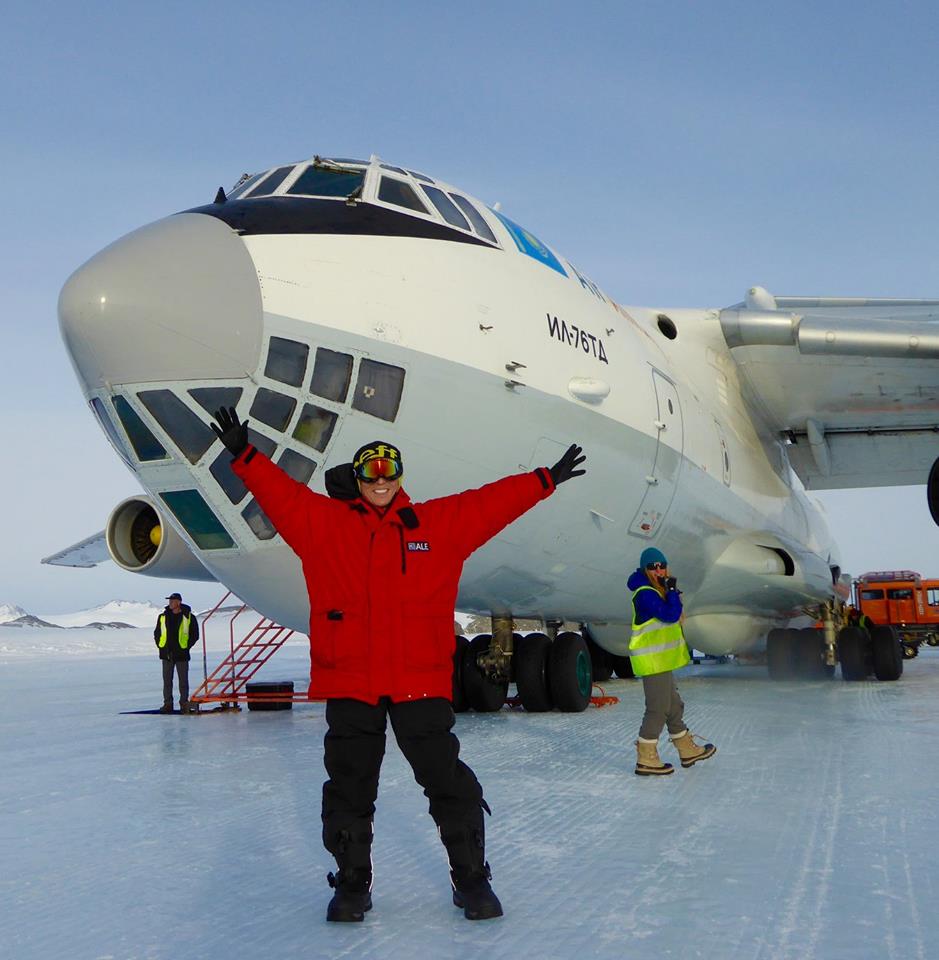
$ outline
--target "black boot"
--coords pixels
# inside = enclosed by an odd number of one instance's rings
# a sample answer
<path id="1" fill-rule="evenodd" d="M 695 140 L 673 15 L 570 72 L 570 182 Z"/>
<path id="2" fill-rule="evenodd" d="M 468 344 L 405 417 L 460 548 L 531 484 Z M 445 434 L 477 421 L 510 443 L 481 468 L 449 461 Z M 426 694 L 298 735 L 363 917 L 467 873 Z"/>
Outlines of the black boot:
<path id="1" fill-rule="evenodd" d="M 481 810 L 474 822 L 440 826 L 440 835 L 448 853 L 454 905 L 463 909 L 465 917 L 470 920 L 490 919 L 503 916 L 502 905 L 490 885 L 491 871 L 485 857 L 484 829 Z"/>
<path id="2" fill-rule="evenodd" d="M 340 922 L 361 922 L 364 918 L 364 914 L 373 907 L 370 892 L 372 878 L 371 857 L 372 826 L 370 821 L 353 824 L 350 828 L 333 833 L 324 829 L 324 844 L 336 859 L 339 868 L 336 874 L 328 873 L 328 884 L 336 890 L 327 908 L 327 921 Z"/>
<path id="3" fill-rule="evenodd" d="M 372 908 L 370 892 L 371 871 L 340 869 L 337 876 L 330 872 L 327 876 L 328 884 L 336 890 L 327 908 L 327 921 L 336 922 L 360 922 L 364 920 L 364 914 Z"/>

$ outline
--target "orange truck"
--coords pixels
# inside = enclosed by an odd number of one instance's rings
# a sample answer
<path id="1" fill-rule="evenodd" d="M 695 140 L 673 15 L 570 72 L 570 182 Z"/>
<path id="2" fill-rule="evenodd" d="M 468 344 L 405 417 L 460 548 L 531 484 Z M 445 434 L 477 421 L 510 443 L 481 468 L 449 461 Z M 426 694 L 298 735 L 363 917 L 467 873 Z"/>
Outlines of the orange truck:
<path id="1" fill-rule="evenodd" d="M 895 627 L 901 640 L 904 658 L 911 659 L 917 656 L 920 644 L 924 642 L 931 646 L 939 646 L 939 580 L 924 579 L 915 571 L 901 570 L 897 571 L 875 571 L 866 573 L 854 580 L 855 605 L 877 625 L 891 625 Z"/>

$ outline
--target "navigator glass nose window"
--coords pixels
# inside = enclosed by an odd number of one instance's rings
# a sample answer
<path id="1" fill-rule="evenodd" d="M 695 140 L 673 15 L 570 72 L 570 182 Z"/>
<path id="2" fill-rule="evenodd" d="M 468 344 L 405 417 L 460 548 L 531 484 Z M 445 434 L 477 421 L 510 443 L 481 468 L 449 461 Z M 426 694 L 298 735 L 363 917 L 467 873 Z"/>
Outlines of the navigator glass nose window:
<path id="1" fill-rule="evenodd" d="M 306 485 L 314 473 L 316 465 L 313 461 L 290 449 L 286 449 L 278 460 L 278 465 L 292 478 L 302 484 Z"/>
<path id="2" fill-rule="evenodd" d="M 268 355 L 264 373 L 268 377 L 293 386 L 300 386 L 303 380 L 309 351 L 309 346 L 288 339 L 272 336 L 269 343 Z"/>
<path id="3" fill-rule="evenodd" d="M 242 389 L 238 387 L 209 387 L 207 388 L 195 388 L 188 391 L 189 395 L 204 409 L 211 414 L 220 408 L 236 407 L 242 395 Z"/>
<path id="4" fill-rule="evenodd" d="M 280 432 L 285 431 L 296 406 L 296 399 L 265 388 L 260 387 L 250 409 L 250 416 L 257 419 Z"/>
<path id="5" fill-rule="evenodd" d="M 396 417 L 401 398 L 405 374 L 404 369 L 369 359 L 363 359 L 360 364 L 358 377 L 352 404 L 352 408 L 392 422 Z"/>
<path id="6" fill-rule="evenodd" d="M 146 425 L 124 397 L 116 396 L 112 398 L 112 403 L 139 460 L 144 462 L 164 459 L 168 458 L 167 451 Z"/>
<path id="7" fill-rule="evenodd" d="M 294 438 L 316 450 L 324 451 L 331 437 L 337 421 L 337 414 L 311 404 L 305 404 L 293 433 Z"/>
<path id="8" fill-rule="evenodd" d="M 208 506 L 200 494 L 195 490 L 164 492 L 160 496 L 188 533 L 198 548 L 203 550 L 224 549 L 234 547 L 234 541 Z"/>
<path id="9" fill-rule="evenodd" d="M 326 399 L 341 403 L 345 401 L 351 380 L 353 361 L 352 356 L 320 347 L 317 351 L 310 388 L 310 392 Z"/>
<path id="10" fill-rule="evenodd" d="M 138 392 L 138 397 L 159 424 L 191 463 L 196 464 L 216 439 L 214 432 L 171 391 L 164 389 Z"/>

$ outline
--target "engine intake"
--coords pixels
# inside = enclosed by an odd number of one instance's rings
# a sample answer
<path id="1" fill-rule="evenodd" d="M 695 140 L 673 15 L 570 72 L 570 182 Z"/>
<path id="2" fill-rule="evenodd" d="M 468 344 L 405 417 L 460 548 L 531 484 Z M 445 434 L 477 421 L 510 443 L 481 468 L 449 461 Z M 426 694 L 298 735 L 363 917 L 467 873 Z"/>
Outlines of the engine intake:
<path id="1" fill-rule="evenodd" d="M 106 543 L 111 558 L 119 567 L 130 572 L 156 577 L 210 582 L 216 579 L 194 555 L 187 544 L 160 515 L 152 500 L 143 496 L 134 496 L 123 501 L 110 513 L 105 532 Z"/>

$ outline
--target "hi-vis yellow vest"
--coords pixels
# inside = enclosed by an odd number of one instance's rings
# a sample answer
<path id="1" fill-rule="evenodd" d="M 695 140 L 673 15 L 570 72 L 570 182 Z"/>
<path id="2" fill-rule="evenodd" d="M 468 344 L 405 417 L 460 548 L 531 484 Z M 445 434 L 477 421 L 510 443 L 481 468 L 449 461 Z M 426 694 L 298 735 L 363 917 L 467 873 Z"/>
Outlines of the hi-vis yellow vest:
<path id="1" fill-rule="evenodd" d="M 678 669 L 689 663 L 690 659 L 687 645 L 683 635 L 680 622 L 669 623 L 653 618 L 639 625 L 636 620 L 636 606 L 634 601 L 631 637 L 629 647 L 629 654 L 634 674 L 638 677 L 648 676 Z M 655 590 L 651 585 L 638 588 L 633 594 L 633 601 L 642 590 Z"/>
<path id="2" fill-rule="evenodd" d="M 178 641 L 179 647 L 183 650 L 188 649 L 189 640 L 190 615 L 183 615 L 180 624 L 178 634 Z M 160 615 L 161 634 L 158 643 L 159 648 L 165 648 L 167 641 L 166 615 L 165 613 Z"/>

